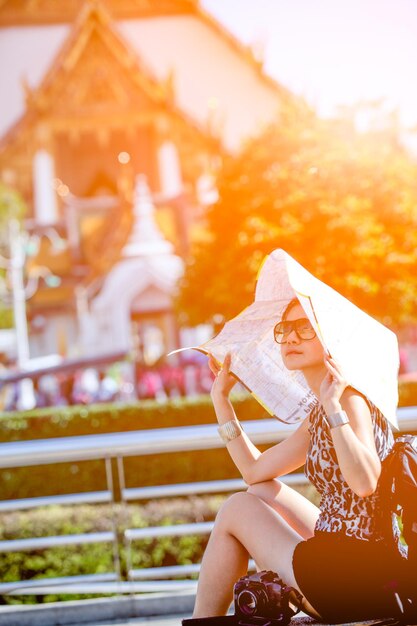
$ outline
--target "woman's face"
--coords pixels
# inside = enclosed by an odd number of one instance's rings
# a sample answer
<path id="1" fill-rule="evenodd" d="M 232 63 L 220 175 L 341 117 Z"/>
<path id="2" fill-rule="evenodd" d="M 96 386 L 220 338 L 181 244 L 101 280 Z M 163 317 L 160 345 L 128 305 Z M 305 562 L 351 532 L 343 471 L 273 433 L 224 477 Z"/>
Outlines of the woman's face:
<path id="1" fill-rule="evenodd" d="M 286 337 L 285 343 L 280 344 L 282 358 L 285 366 L 290 370 L 302 370 L 318 366 L 323 366 L 324 353 L 324 349 L 317 336 L 309 340 L 304 340 L 299 337 L 294 329 Z M 290 309 L 285 317 L 285 320 L 292 321 L 302 318 L 306 318 L 306 315 L 301 305 L 297 304 Z"/>

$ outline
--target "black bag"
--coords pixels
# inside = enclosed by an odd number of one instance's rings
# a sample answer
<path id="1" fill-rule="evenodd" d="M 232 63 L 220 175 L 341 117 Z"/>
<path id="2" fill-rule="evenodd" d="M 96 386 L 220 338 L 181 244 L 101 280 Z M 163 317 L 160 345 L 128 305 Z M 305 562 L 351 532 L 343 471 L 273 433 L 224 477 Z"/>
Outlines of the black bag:
<path id="1" fill-rule="evenodd" d="M 416 624 L 417 612 L 417 474 L 417 436 L 409 435 L 402 435 L 397 438 L 392 450 L 383 462 L 380 480 L 380 491 L 386 526 L 386 535 L 392 543 L 396 542 L 392 524 L 392 514 L 394 513 L 400 518 L 402 525 L 402 534 L 407 546 L 407 556 L 402 559 L 396 579 L 395 588 L 391 589 L 395 594 L 398 605 L 402 614 L 402 622 L 408 624 Z"/>

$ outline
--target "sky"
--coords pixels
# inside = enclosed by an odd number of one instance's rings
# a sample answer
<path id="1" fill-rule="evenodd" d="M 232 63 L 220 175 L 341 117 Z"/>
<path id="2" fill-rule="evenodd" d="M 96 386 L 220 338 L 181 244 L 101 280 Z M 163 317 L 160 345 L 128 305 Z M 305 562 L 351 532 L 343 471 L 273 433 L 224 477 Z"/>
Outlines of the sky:
<path id="1" fill-rule="evenodd" d="M 201 0 L 200 4 L 244 43 L 263 49 L 264 68 L 267 73 L 292 91 L 305 97 L 321 115 L 326 116 L 335 112 L 338 106 L 383 99 L 388 109 L 398 109 L 402 123 L 408 128 L 417 126 L 417 0 Z"/>

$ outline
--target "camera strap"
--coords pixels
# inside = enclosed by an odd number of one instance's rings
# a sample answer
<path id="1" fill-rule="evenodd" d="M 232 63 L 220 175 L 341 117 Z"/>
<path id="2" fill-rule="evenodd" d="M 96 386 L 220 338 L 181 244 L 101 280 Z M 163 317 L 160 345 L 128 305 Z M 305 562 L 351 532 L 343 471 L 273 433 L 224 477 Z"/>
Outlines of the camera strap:
<path id="1" fill-rule="evenodd" d="M 288 607 L 292 614 L 291 618 L 302 610 L 303 595 L 295 588 L 286 585 L 283 589 L 284 594 L 288 600 Z"/>

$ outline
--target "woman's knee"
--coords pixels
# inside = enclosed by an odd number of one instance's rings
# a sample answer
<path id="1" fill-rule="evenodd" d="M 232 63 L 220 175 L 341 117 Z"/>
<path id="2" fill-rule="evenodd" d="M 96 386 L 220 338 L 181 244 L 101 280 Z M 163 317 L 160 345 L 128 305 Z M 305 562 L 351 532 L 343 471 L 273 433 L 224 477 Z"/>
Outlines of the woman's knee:
<path id="1" fill-rule="evenodd" d="M 232 524 L 241 517 L 251 504 L 252 498 L 248 496 L 248 492 L 238 492 L 228 497 L 220 508 L 217 514 L 215 524 L 215 528 L 224 527 L 227 529 L 234 525 Z"/>

